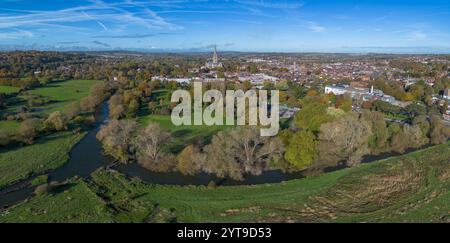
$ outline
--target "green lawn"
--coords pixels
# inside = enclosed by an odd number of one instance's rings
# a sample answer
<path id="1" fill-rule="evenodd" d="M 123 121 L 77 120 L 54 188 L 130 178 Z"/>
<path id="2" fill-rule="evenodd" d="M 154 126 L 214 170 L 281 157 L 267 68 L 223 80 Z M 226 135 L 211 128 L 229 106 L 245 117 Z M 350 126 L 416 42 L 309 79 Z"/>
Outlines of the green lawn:
<path id="1" fill-rule="evenodd" d="M 0 85 L 0 93 L 3 93 L 8 94 L 18 92 L 20 89 L 16 87 L 8 86 Z"/>
<path id="2" fill-rule="evenodd" d="M 119 173 L 102 169 L 95 172 L 89 180 L 78 180 L 74 185 L 81 190 L 75 192 L 71 189 L 55 192 L 50 196 L 37 196 L 26 202 L 9 209 L 0 216 L 0 222 L 62 222 L 66 221 L 83 222 L 111 221 L 116 222 L 300 222 L 450 222 L 450 167 L 448 163 L 450 156 L 450 143 L 417 152 L 314 177 L 289 181 L 284 183 L 253 186 L 220 187 L 213 189 L 205 187 L 188 187 L 147 185 L 136 179 L 128 179 Z M 90 218 L 79 212 L 99 212 L 98 218 Z M 95 199 L 94 192 L 105 203 L 100 203 Z M 80 204 L 67 202 L 68 198 Z M 102 210 L 106 204 L 109 210 Z M 81 208 L 79 204 L 87 206 Z"/>
<path id="3" fill-rule="evenodd" d="M 3 120 L 1 121 L 0 122 L 0 131 L 8 132 L 8 133 L 12 134 L 16 132 L 20 126 L 20 122 L 14 121 L 7 121 Z"/>
<path id="4" fill-rule="evenodd" d="M 65 163 L 68 159 L 70 150 L 85 134 L 76 135 L 71 132 L 59 132 L 39 139 L 32 145 L 7 150 L 2 148 L 0 151 L 0 188 L 33 175 L 41 174 L 45 172 L 59 167 Z"/>

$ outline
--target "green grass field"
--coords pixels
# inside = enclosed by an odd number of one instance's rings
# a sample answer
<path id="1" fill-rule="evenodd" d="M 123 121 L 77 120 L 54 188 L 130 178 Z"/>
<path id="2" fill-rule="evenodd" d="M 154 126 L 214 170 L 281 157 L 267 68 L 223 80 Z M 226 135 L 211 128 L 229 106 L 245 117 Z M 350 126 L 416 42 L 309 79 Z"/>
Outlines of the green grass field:
<path id="1" fill-rule="evenodd" d="M 230 126 L 208 126 L 204 125 L 198 126 L 177 126 L 173 125 L 170 115 L 147 115 L 139 117 L 138 122 L 141 126 L 144 126 L 151 122 L 160 124 L 159 125 L 163 128 L 171 132 L 174 140 L 171 146 L 171 150 L 175 152 L 180 151 L 183 147 L 199 139 L 207 143 L 211 139 L 213 135 L 220 131 L 227 129 Z"/>
<path id="2" fill-rule="evenodd" d="M 20 126 L 20 122 L 16 121 L 7 121 L 4 120 L 0 121 L 0 131 L 8 132 L 8 133 L 12 134 L 16 132 L 19 128 Z"/>
<path id="3" fill-rule="evenodd" d="M 28 177 L 31 175 L 37 175 L 59 167 L 65 163 L 69 158 L 69 151 L 85 134 L 76 135 L 69 132 L 59 132 L 39 139 L 32 145 L 7 150 L 2 148 L 0 151 L 0 188 L 17 181 Z"/>
<path id="4" fill-rule="evenodd" d="M 45 105 L 31 107 L 36 110 L 33 114 L 48 114 L 54 111 L 63 111 L 67 105 L 72 102 L 80 100 L 88 95 L 91 87 L 96 84 L 103 81 L 91 80 L 70 80 L 66 81 L 61 81 L 50 83 L 42 87 L 37 88 L 27 91 L 31 95 L 36 95 L 41 97 L 38 99 L 45 99 L 51 102 Z M 26 104 L 27 99 L 28 95 L 21 95 L 17 97 L 23 101 L 16 104 L 17 105 L 10 106 L 5 110 L 8 112 L 16 112 L 21 106 Z"/>
<path id="5" fill-rule="evenodd" d="M 0 85 L 0 93 L 3 93 L 8 94 L 18 92 L 20 89 L 16 87 L 8 86 Z"/>
<path id="6" fill-rule="evenodd" d="M 37 196 L 2 213 L 0 217 L 0 222 L 95 222 L 99 221 L 112 222 L 450 222 L 450 167 L 449 163 L 450 151 L 450 143 L 421 151 L 323 175 L 276 184 L 249 186 L 220 187 L 213 189 L 205 187 L 188 187 L 147 185 L 136 179 L 129 179 L 114 171 L 99 170 L 93 174 L 92 179 L 74 181 L 68 189 L 55 191 L 48 195 Z"/>
<path id="7" fill-rule="evenodd" d="M 47 105 L 39 107 L 39 108 L 44 110 L 45 113 L 50 113 L 57 110 L 61 111 L 69 104 L 74 101 L 77 101 L 84 97 L 88 96 L 90 88 L 95 84 L 100 83 L 102 81 L 92 80 L 70 80 L 68 81 L 51 83 L 41 88 L 38 88 L 30 91 L 30 93 L 43 96 L 54 102 L 54 103 Z"/>

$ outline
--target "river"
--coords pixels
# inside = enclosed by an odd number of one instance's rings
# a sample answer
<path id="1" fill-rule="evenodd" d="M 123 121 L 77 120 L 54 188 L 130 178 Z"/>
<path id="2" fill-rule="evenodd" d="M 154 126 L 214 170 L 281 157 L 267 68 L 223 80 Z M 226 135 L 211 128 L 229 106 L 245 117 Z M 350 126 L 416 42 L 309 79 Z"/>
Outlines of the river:
<path id="1" fill-rule="evenodd" d="M 142 167 L 136 163 L 130 164 L 120 164 L 114 165 L 114 159 L 110 156 L 103 154 L 100 142 L 96 139 L 96 135 L 102 124 L 106 123 L 108 118 L 108 106 L 104 105 L 95 111 L 96 122 L 93 127 L 81 141 L 74 146 L 70 152 L 70 159 L 63 166 L 48 173 L 48 182 L 52 181 L 61 182 L 76 176 L 84 178 L 88 178 L 92 172 L 101 167 L 112 166 L 112 168 L 130 177 L 138 177 L 143 181 L 150 184 L 175 185 L 206 185 L 212 181 L 221 186 L 242 185 L 252 185 L 268 183 L 276 183 L 305 177 L 302 173 L 284 173 L 280 170 L 274 170 L 263 172 L 263 174 L 258 176 L 246 176 L 244 181 L 237 181 L 230 179 L 221 179 L 209 174 L 201 174 L 194 176 L 186 176 L 178 172 L 162 173 L 152 172 Z M 10 206 L 27 199 L 32 196 L 36 186 L 31 186 L 31 181 L 37 177 L 32 177 L 0 190 L 0 209 Z M 363 162 L 367 163 L 377 160 L 393 156 L 399 154 L 389 153 L 378 156 L 366 156 Z M 345 168 L 343 165 L 328 169 L 326 172 L 334 171 Z"/>

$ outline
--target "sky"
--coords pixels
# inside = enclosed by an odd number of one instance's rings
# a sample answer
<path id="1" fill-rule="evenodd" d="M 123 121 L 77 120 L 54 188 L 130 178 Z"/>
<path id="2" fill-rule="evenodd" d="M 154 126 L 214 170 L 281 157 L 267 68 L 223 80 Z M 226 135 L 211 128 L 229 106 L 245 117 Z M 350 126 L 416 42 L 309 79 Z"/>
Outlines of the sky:
<path id="1" fill-rule="evenodd" d="M 67 1 L 57 0 L 0 0 L 0 49 L 85 50 L 136 50 L 159 51 L 208 51 L 216 44 L 219 51 L 282 52 L 351 52 L 414 53 L 450 53 L 450 0 L 344 0 L 336 1 L 314 0 L 74 0 Z"/>

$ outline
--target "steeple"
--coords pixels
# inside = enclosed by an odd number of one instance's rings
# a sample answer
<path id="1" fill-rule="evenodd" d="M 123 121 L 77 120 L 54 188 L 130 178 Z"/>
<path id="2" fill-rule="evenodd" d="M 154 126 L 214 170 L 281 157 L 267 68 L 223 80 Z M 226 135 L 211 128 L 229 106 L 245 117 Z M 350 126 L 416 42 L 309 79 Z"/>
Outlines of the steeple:
<path id="1" fill-rule="evenodd" d="M 214 49 L 212 61 L 215 65 L 216 64 L 218 63 L 218 58 L 216 45 L 214 45 Z"/>

